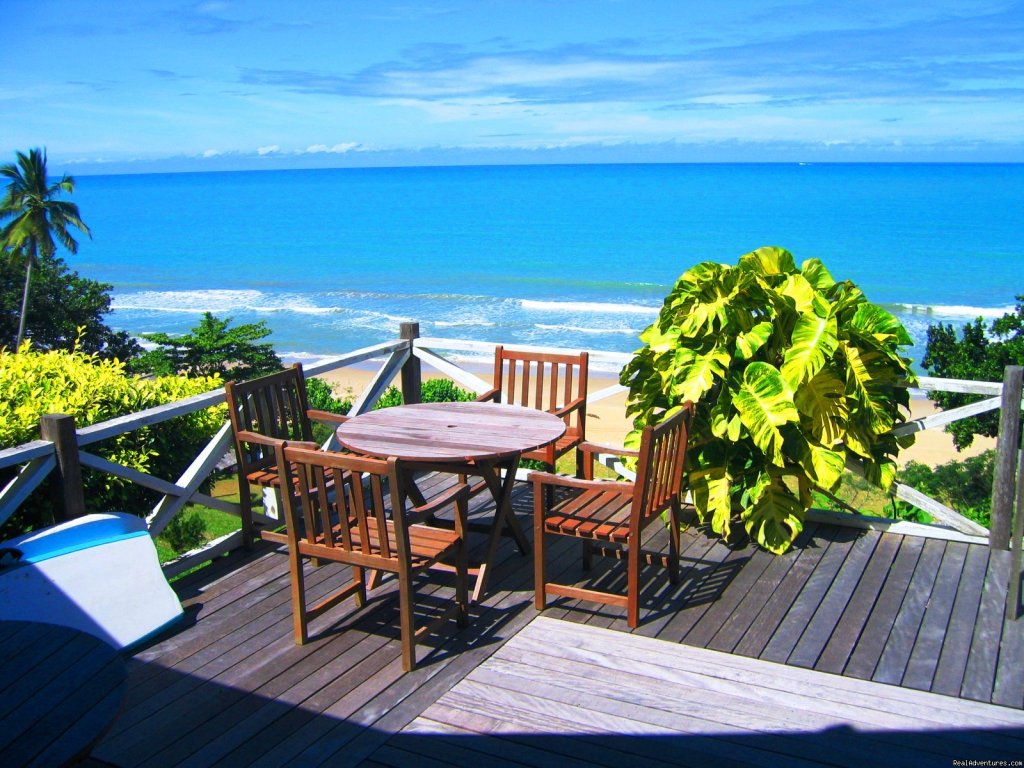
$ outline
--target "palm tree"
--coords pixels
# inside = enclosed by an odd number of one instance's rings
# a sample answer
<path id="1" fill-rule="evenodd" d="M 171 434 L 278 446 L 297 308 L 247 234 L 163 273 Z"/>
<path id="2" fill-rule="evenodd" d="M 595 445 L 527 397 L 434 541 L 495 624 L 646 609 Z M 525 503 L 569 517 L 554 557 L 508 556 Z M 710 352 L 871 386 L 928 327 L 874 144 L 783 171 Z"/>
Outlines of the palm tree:
<path id="1" fill-rule="evenodd" d="M 89 229 L 81 219 L 77 205 L 57 199 L 63 193 L 73 193 L 75 186 L 74 178 L 65 175 L 57 182 L 50 184 L 47 177 L 46 152 L 37 148 L 26 154 L 17 151 L 17 163 L 0 166 L 0 176 L 8 180 L 5 197 L 0 202 L 0 222 L 10 219 L 0 230 L 0 249 L 11 258 L 24 257 L 26 264 L 26 275 L 15 351 L 20 347 L 24 337 L 32 270 L 32 266 L 41 258 L 51 258 L 56 250 L 55 238 L 73 254 L 77 252 L 78 242 L 67 232 L 70 225 L 91 237 Z"/>

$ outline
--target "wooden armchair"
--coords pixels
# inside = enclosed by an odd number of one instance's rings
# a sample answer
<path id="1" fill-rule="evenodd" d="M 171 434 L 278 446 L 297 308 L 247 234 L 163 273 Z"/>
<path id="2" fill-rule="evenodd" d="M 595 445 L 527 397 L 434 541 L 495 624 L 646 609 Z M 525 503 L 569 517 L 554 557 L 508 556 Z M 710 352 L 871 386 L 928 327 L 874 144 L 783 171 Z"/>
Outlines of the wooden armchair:
<path id="1" fill-rule="evenodd" d="M 495 354 L 493 389 L 479 396 L 477 400 L 520 405 L 550 412 L 562 418 L 566 424 L 566 433 L 554 443 L 544 448 L 523 454 L 522 458 L 542 461 L 552 472 L 558 458 L 581 444 L 585 440 L 586 402 L 588 379 L 588 353 L 570 354 L 545 354 L 509 350 L 497 345 Z M 579 475 L 582 456 L 577 449 L 577 475 Z"/>
<path id="2" fill-rule="evenodd" d="M 693 404 L 687 403 L 679 412 L 657 425 L 644 429 L 639 451 L 628 451 L 583 443 L 579 449 L 591 458 L 585 465 L 585 479 L 577 479 L 536 471 L 528 476 L 533 485 L 534 505 L 535 606 L 539 610 L 545 609 L 547 595 L 558 595 L 626 607 L 628 627 L 635 628 L 639 623 L 639 575 L 642 559 L 668 567 L 672 584 L 679 580 L 680 524 L 682 481 L 689 425 L 693 412 Z M 544 534 L 574 536 L 583 539 L 584 568 L 589 569 L 593 552 L 627 560 L 627 594 L 623 595 L 548 582 L 545 573 Z M 638 456 L 636 479 L 633 483 L 593 480 L 593 457 L 599 452 Z M 669 511 L 670 551 L 668 556 L 641 550 L 641 537 L 646 527 L 660 518 L 664 511 Z M 555 502 L 552 490 L 564 489 Z"/>
<path id="3" fill-rule="evenodd" d="M 287 531 L 295 640 L 300 645 L 308 642 L 308 622 L 352 595 L 360 608 L 366 601 L 366 569 L 392 572 L 398 576 L 403 669 L 410 672 L 416 665 L 415 647 L 417 640 L 454 614 L 460 627 L 466 625 L 468 612 L 468 548 L 466 539 L 468 487 L 461 482 L 419 507 L 408 509 L 403 477 L 407 472 L 396 458 L 385 460 L 327 451 L 275 441 L 275 454 L 287 487 L 295 493 L 282 493 Z M 454 567 L 456 577 L 454 605 L 436 619 L 415 631 L 413 607 L 413 576 L 446 560 Z M 303 558 L 321 562 L 332 561 L 353 566 L 352 581 L 309 607 L 305 599 Z M 424 525 L 440 510 L 450 504 L 455 508 L 454 530 Z M 342 476 L 351 477 L 351 483 L 343 482 Z"/>
<path id="4" fill-rule="evenodd" d="M 257 531 L 253 518 L 251 486 L 279 489 L 280 484 L 274 451 L 275 440 L 313 441 L 311 420 L 341 424 L 347 417 L 309 408 L 305 380 L 301 364 L 297 363 L 279 372 L 243 382 L 228 382 L 225 387 L 229 416 L 234 434 L 244 543 L 249 547 Z M 262 529 L 259 534 L 263 539 L 279 542 L 287 541 L 285 534 Z"/>

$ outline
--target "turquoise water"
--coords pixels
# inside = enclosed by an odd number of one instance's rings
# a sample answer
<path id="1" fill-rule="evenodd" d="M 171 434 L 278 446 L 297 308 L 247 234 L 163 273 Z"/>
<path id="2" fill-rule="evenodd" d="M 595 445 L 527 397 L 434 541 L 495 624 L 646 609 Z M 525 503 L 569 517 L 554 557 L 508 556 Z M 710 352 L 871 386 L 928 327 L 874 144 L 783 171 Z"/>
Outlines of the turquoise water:
<path id="1" fill-rule="evenodd" d="M 114 284 L 113 326 L 133 332 L 186 332 L 206 309 L 242 322 L 267 321 L 277 350 L 290 358 L 336 353 L 396 337 L 401 320 L 419 320 L 423 335 L 625 351 L 638 347 L 637 334 L 653 320 L 664 296 L 680 273 L 701 260 L 734 263 L 738 256 L 764 244 L 787 247 L 799 261 L 819 256 L 837 279 L 853 279 L 873 302 L 884 304 L 902 318 L 917 343 L 910 356 L 920 359 L 928 323 L 998 316 L 1012 307 L 1015 293 L 1024 292 L 1021 212 L 1024 201 L 1024 165 L 787 165 L 624 165 L 355 169 L 79 177 L 74 199 L 94 234 L 69 261 L 82 275 Z"/>

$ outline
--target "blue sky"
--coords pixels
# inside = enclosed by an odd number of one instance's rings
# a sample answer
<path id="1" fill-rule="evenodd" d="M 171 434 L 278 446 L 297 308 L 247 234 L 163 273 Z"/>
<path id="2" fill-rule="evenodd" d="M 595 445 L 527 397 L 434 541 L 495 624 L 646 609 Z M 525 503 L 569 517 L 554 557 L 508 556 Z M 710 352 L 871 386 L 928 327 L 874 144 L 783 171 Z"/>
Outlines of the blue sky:
<path id="1" fill-rule="evenodd" d="M 1024 3 L 964 0 L 755 1 L 619 0 L 418 0 L 164 2 L 157 0 L 4 0 L 4 41 L 0 48 L 0 156 L 39 145 L 48 148 L 51 170 L 73 173 L 515 162 L 948 161 L 1024 161 Z"/>

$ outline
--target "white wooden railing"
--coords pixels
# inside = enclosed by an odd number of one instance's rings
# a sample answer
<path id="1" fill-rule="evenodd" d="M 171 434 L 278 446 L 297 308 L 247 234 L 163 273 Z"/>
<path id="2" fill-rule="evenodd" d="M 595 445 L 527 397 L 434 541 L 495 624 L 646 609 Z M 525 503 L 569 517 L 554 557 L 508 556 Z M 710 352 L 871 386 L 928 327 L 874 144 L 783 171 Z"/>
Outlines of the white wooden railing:
<path id="1" fill-rule="evenodd" d="M 224 403 L 225 397 L 222 388 L 207 393 L 75 430 L 72 437 L 81 465 L 125 479 L 162 494 L 162 498 L 146 516 L 151 534 L 156 537 L 185 505 L 192 502 L 239 515 L 240 505 L 202 493 L 199 488 L 233 444 L 229 426 L 226 422 L 177 480 L 162 479 L 109 461 L 85 450 L 91 445 L 115 436 Z M 418 336 L 418 324 L 403 324 L 402 339 L 366 347 L 305 366 L 306 377 L 313 377 L 370 361 L 383 361 L 373 378 L 353 404 L 352 414 L 368 411 L 401 372 L 403 378 L 414 368 L 418 382 L 420 366 L 425 366 L 480 394 L 492 385 L 441 352 L 484 362 L 492 360 L 495 343 Z M 4 522 L 61 461 L 59 442 L 56 436 L 0 451 L 0 469 L 19 467 L 17 474 L 0 493 L 0 523 Z M 990 395 L 983 401 L 906 423 L 893 431 L 898 435 L 942 427 L 957 420 L 1001 408 L 1004 384 L 923 378 L 918 381 L 920 389 Z M 895 484 L 894 495 L 928 512 L 940 525 L 931 527 L 937 535 L 956 533 L 971 540 L 990 534 L 988 530 L 935 500 L 905 485 Z M 164 566 L 169 577 L 242 545 L 240 530 Z M 590 350 L 591 365 L 595 369 L 619 370 L 632 358 L 629 354 Z M 875 518 L 822 512 L 819 518 L 860 526 L 878 524 Z M 589 394 L 589 404 L 625 391 L 617 383 Z M 517 345 L 518 349 L 560 353 L 568 350 Z M 929 526 L 903 526 L 906 531 L 926 532 Z"/>

